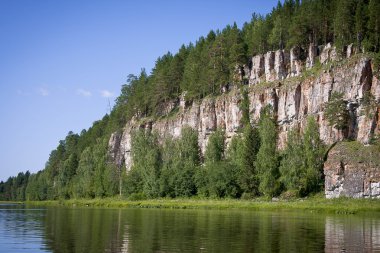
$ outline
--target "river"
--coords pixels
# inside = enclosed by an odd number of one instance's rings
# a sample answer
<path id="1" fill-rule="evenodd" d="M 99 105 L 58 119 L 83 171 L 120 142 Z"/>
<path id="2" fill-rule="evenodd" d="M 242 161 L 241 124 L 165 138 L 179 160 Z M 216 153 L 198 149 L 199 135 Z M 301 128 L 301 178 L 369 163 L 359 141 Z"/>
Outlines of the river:
<path id="1" fill-rule="evenodd" d="M 380 252 L 380 215 L 335 215 L 317 214 L 299 211 L 278 211 L 274 212 L 237 210 L 180 210 L 158 209 L 108 209 L 102 208 L 32 207 L 21 205 L 0 204 L 0 252 L 16 252 L 20 253 L 29 252 L 132 252 Z"/>

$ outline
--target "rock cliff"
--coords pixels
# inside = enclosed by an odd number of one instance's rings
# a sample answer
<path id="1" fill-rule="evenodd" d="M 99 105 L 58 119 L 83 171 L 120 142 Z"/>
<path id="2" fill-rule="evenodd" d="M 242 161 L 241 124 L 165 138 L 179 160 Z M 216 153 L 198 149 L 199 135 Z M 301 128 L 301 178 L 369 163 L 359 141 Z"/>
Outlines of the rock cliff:
<path id="1" fill-rule="evenodd" d="M 320 136 L 327 145 L 343 139 L 341 133 L 329 126 L 324 116 L 324 105 L 329 99 L 331 93 L 335 91 L 343 93 L 350 113 L 350 123 L 347 136 L 363 144 L 367 144 L 372 136 L 380 133 L 380 108 L 373 109 L 369 116 L 363 113 L 363 97 L 366 92 L 371 92 L 376 99 L 380 100 L 380 80 L 374 73 L 373 65 L 370 58 L 362 54 L 356 54 L 352 46 L 347 47 L 344 59 L 339 57 L 334 47 L 329 44 L 323 47 L 310 46 L 306 53 L 302 48 L 294 48 L 288 52 L 284 50 L 280 50 L 252 57 L 246 75 L 249 85 L 250 116 L 253 124 L 258 121 L 261 108 L 269 104 L 273 106 L 279 128 L 278 146 L 281 150 L 285 145 L 288 131 L 296 125 L 302 129 L 305 125 L 307 116 L 311 115 L 316 118 L 319 125 Z M 239 90 L 234 87 L 217 97 L 207 97 L 199 101 L 185 101 L 183 95 L 176 107 L 170 105 L 170 110 L 166 110 L 166 115 L 156 120 L 145 118 L 135 118 L 128 122 L 122 132 L 113 134 L 109 142 L 111 155 L 117 162 L 125 161 L 126 169 L 131 167 L 131 133 L 137 128 L 145 128 L 156 131 L 162 139 L 166 136 L 179 137 L 183 126 L 189 126 L 198 131 L 199 135 L 199 146 L 204 153 L 209 135 L 218 128 L 224 129 L 228 141 L 239 131 L 242 114 L 239 105 L 242 99 Z"/>
<path id="2" fill-rule="evenodd" d="M 358 198 L 367 197 L 376 198 L 380 198 L 380 163 L 379 150 L 369 146 L 367 147 L 363 146 L 356 142 L 340 142 L 329 152 L 329 155 L 324 167 L 325 181 L 325 192 L 326 198 L 334 198 L 344 196 Z"/>

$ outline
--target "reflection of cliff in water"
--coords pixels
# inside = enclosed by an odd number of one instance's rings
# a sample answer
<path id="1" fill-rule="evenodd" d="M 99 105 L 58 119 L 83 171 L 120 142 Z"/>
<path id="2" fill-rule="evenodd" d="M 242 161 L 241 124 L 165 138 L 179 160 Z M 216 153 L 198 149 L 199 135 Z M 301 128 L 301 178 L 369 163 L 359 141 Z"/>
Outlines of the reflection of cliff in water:
<path id="1" fill-rule="evenodd" d="M 112 209 L 90 208 L 48 208 L 41 220 L 44 228 L 44 245 L 52 252 L 190 252 L 340 252 L 380 252 L 380 216 L 343 215 L 329 216 L 309 212 L 287 211 L 270 212 L 265 211 L 227 210 L 178 210 L 156 209 Z"/>
<path id="2" fill-rule="evenodd" d="M 350 216 L 340 217 L 326 217 L 325 232 L 325 252 L 378 252 L 380 249 L 380 221 L 378 218 L 362 217 Z"/>
<path id="3" fill-rule="evenodd" d="M 120 252 L 320 252 L 324 250 L 325 222 L 325 216 L 318 214 L 305 214 L 298 212 L 260 212 L 231 210 L 227 211 L 209 210 L 145 210 L 137 209 L 127 211 L 129 218 L 124 226 L 123 245 Z"/>

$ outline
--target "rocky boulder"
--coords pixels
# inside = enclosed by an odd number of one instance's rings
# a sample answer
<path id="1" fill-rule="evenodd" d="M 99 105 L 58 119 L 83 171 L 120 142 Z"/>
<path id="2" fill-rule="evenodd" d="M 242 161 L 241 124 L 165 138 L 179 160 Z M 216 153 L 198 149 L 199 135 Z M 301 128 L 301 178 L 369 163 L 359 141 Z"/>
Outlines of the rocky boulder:
<path id="1" fill-rule="evenodd" d="M 380 198 L 380 150 L 379 146 L 366 146 L 354 141 L 352 142 L 342 142 L 337 144 L 329 152 L 327 160 L 324 165 L 325 185 L 325 192 L 326 198 L 348 197 L 359 198 Z"/>

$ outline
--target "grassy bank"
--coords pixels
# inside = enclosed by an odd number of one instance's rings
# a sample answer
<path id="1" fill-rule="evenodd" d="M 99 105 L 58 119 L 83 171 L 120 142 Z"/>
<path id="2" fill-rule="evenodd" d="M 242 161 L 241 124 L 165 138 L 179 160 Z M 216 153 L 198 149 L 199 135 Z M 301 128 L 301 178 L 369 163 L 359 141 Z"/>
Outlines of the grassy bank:
<path id="1" fill-rule="evenodd" d="M 181 209 L 234 209 L 257 210 L 268 210 L 272 211 L 281 210 L 301 210 L 311 212 L 347 214 L 352 214 L 368 212 L 380 214 L 380 200 L 362 199 L 354 199 L 342 198 L 329 200 L 321 197 L 312 197 L 312 198 L 292 200 L 267 201 L 259 199 L 253 200 L 237 200 L 225 199 L 221 200 L 201 199 L 158 199 L 133 201 L 114 198 L 100 199 L 77 199 L 53 201 L 36 201 L 26 202 L 26 204 L 35 205 L 54 206 L 87 207 L 131 208 L 158 208 Z"/>

